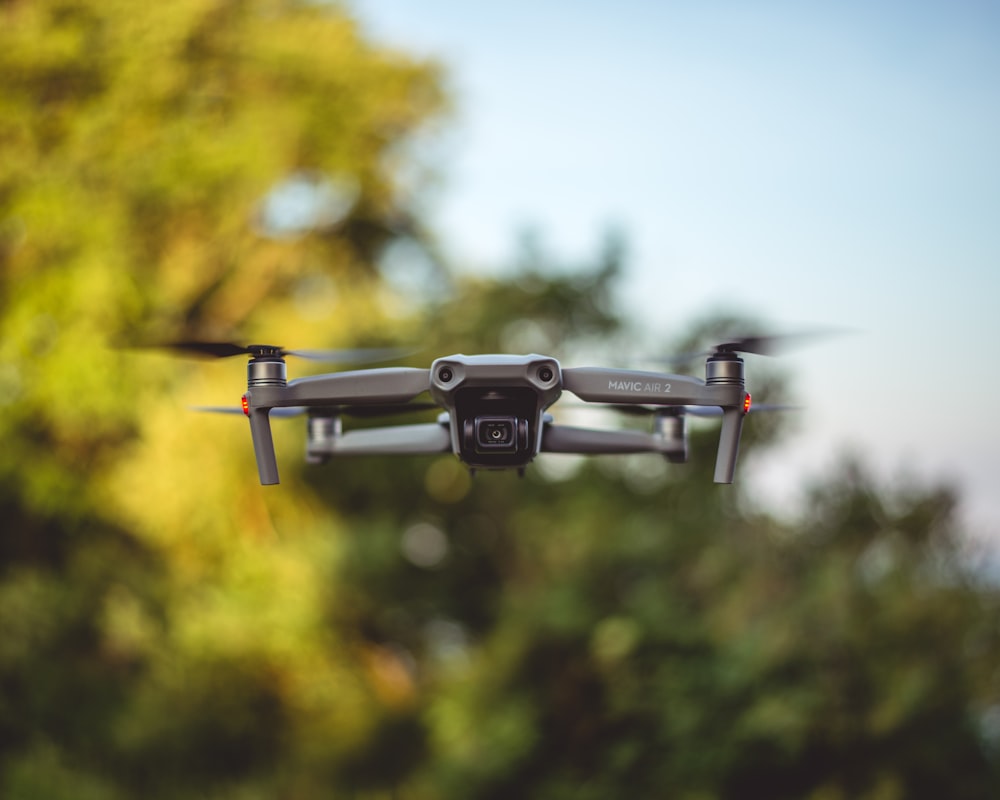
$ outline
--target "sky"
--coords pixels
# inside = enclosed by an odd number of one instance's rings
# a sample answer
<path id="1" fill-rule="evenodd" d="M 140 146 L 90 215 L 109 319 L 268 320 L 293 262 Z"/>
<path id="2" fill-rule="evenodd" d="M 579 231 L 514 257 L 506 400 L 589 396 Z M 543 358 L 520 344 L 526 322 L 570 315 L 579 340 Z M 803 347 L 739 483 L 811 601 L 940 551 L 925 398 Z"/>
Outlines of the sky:
<path id="1" fill-rule="evenodd" d="M 886 480 L 905 475 L 960 485 L 965 516 L 974 531 L 1000 547 L 1000 412 L 1000 368 L 993 365 L 1000 340 L 1000 2 L 807 2 L 524 0 L 482 5 L 451 0 L 357 0 L 352 8 L 374 40 L 444 62 L 457 111 L 441 144 L 442 186 L 425 213 L 453 262 L 469 270 L 495 270 L 512 259 L 520 232 L 537 229 L 549 251 L 565 261 L 591 259 L 612 227 L 625 234 L 628 255 L 621 295 L 628 317 L 644 328 L 649 352 L 715 308 L 750 313 L 783 332 L 831 327 L 853 332 L 782 357 L 804 411 L 787 442 L 738 472 L 753 495 L 779 509 L 795 508 L 803 486 L 849 450 L 859 452 Z M 747 359 L 751 392 L 755 356 Z"/>

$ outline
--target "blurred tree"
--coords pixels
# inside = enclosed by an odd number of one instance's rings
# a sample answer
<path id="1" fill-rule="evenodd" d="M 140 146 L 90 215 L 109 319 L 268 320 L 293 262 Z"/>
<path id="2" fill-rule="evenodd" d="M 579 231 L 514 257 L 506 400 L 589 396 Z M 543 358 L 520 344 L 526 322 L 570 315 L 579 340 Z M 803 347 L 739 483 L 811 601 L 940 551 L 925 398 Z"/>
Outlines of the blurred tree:
<path id="1" fill-rule="evenodd" d="M 267 495 L 247 480 L 245 438 L 180 410 L 191 402 L 233 399 L 242 365 L 187 366 L 108 346 L 198 337 L 271 339 L 275 332 L 312 344 L 346 345 L 389 338 L 386 304 L 374 267 L 385 245 L 424 239 L 414 208 L 415 142 L 444 110 L 439 69 L 369 43 L 340 6 L 287 0 L 184 0 L 159 6 L 101 0 L 0 1 L 0 477 L 4 535 L 0 544 L 0 795 L 14 797 L 191 796 L 215 787 L 286 785 L 302 795 L 320 792 L 362 752 L 367 758 L 414 718 L 412 694 L 376 651 L 325 624 L 340 525 L 303 490 Z M 379 780 L 392 782 L 402 763 Z"/>
<path id="2" fill-rule="evenodd" d="M 987 722 L 998 713 L 998 598 L 995 588 L 978 582 L 966 556 L 952 491 L 934 486 L 880 484 L 856 462 L 847 462 L 815 488 L 803 521 L 783 524 L 754 512 L 736 487 L 714 487 L 710 481 L 718 428 L 709 424 L 693 429 L 691 464 L 676 467 L 650 456 L 600 458 L 558 466 L 559 456 L 541 457 L 523 481 L 509 475 L 469 476 L 452 458 L 418 460 L 391 470 L 378 458 L 308 477 L 363 533 L 347 542 L 338 582 L 351 601 L 330 612 L 338 625 L 360 630 L 375 644 L 405 655 L 422 686 L 431 751 L 411 787 L 418 797 L 605 797 L 625 795 L 699 797 L 990 797 L 998 789 L 998 743 Z M 432 309 L 434 352 L 503 350 L 512 338 L 545 352 L 623 352 L 612 282 L 620 270 L 613 258 L 551 274 L 533 266 L 555 260 L 544 253 L 502 281 L 463 281 L 447 307 Z M 675 347 L 687 353 L 756 323 L 735 313 L 697 321 Z M 761 399 L 788 399 L 785 376 L 757 359 L 750 388 Z M 780 416 L 755 415 L 746 425 L 744 457 L 776 441 Z"/>
<path id="3" fill-rule="evenodd" d="M 491 507 L 491 525 L 504 542 L 504 576 L 496 603 L 496 624 L 433 700 L 429 716 L 440 755 L 433 763 L 433 783 L 454 797 L 613 797 L 623 795 L 697 797 L 991 797 L 1000 785 L 995 721 L 998 695 L 997 590 L 977 583 L 963 560 L 951 493 L 934 488 L 881 486 L 851 463 L 814 494 L 815 518 L 793 528 L 740 514 L 701 478 L 676 476 L 654 494 L 622 473 L 587 465 L 575 479 L 526 492 L 512 508 Z"/>

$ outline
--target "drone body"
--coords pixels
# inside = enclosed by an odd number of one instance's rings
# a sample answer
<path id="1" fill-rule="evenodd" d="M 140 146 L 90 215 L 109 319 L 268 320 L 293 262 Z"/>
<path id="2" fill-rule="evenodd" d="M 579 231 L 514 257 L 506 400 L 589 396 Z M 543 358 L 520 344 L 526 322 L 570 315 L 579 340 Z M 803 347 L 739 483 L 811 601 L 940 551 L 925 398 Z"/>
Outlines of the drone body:
<path id="1" fill-rule="evenodd" d="M 721 412 L 722 422 L 714 482 L 732 483 L 744 415 L 750 410 L 750 395 L 745 391 L 744 366 L 736 343 L 718 347 L 707 360 L 705 380 L 683 375 L 592 367 L 563 368 L 555 358 L 537 355 L 455 355 L 437 359 L 428 369 L 394 367 L 359 370 L 287 380 L 284 356 L 291 353 L 276 347 L 258 346 L 237 349 L 249 354 L 247 391 L 243 398 L 243 410 L 249 420 L 261 484 L 279 483 L 270 423 L 270 415 L 309 412 L 307 458 L 312 463 L 347 454 L 428 454 L 452 452 L 471 469 L 523 469 L 541 452 L 590 454 L 659 453 L 675 463 L 687 460 L 685 413 Z M 655 415 L 654 431 L 602 430 L 557 425 L 547 412 L 566 390 L 585 402 L 648 410 Z M 434 406 L 442 408 L 439 422 L 345 431 L 340 424 L 340 415 L 373 416 L 429 407 L 412 401 L 427 392 Z"/>

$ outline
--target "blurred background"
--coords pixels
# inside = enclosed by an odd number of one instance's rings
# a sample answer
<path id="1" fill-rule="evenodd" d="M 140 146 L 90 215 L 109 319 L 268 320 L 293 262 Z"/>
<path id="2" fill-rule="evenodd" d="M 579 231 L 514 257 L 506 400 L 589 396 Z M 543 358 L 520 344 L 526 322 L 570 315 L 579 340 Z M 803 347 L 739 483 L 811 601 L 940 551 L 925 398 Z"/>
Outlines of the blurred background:
<path id="1" fill-rule="evenodd" d="M 183 0 L 157 7 L 116 0 L 0 1 L 0 618 L 0 796 L 15 798 L 220 798 L 995 797 L 1000 789 L 1000 654 L 992 452 L 999 431 L 988 410 L 999 379 L 981 364 L 999 331 L 992 307 L 997 288 L 997 10 L 991 3 L 843 4 L 827 11 L 790 4 L 566 4 L 473 11 L 454 3 Z M 524 479 L 501 473 L 471 477 L 453 457 L 365 458 L 307 467 L 302 420 L 274 421 L 282 485 L 260 488 L 244 421 L 192 412 L 192 405 L 237 405 L 246 380 L 243 360 L 183 361 L 144 346 L 184 338 L 262 341 L 293 347 L 403 346 L 420 349 L 399 363 L 422 366 L 450 352 L 542 351 L 570 364 L 645 365 L 729 335 L 732 330 L 851 330 L 779 359 L 755 358 L 747 365 L 755 400 L 803 403 L 805 412 L 749 418 L 736 486 L 711 483 L 716 431 L 708 421 L 693 431 L 691 464 L 669 465 L 654 457 L 540 458 Z M 561 419 L 642 426 L 567 404 Z M 319 369 L 297 361 L 293 376 Z"/>
<path id="2" fill-rule="evenodd" d="M 1000 211 L 1000 104 L 1000 7 L 991 2 L 901 2 L 809 4 L 776 1 L 691 3 L 626 1 L 609 10 L 603 3 L 513 3 L 487 10 L 452 0 L 431 0 L 418 6 L 398 0 L 372 0 L 357 7 L 368 28 L 381 39 L 445 60 L 452 94 L 459 98 L 458 122 L 438 144 L 447 147 L 445 185 L 427 209 L 456 263 L 477 269 L 502 269 L 515 236 L 532 229 L 561 254 L 587 253 L 601 229 L 619 229 L 627 240 L 629 256 L 621 294 L 623 317 L 640 324 L 639 354 L 656 355 L 693 320 L 710 310 L 755 313 L 780 330 L 830 326 L 856 334 L 821 348 L 791 353 L 786 365 L 801 377 L 794 388 L 809 411 L 798 436 L 742 474 L 766 500 L 800 508 L 802 476 L 820 474 L 848 448 L 863 449 L 884 476 L 908 471 L 962 483 L 968 521 L 995 537 L 1000 525 L 993 464 L 1000 428 L 987 413 L 1000 381 L 978 367 L 979 347 L 1000 335 L 994 304 L 1000 292 L 1000 236 L 994 223 Z M 962 402 L 947 402 L 948 387 L 962 387 Z"/>

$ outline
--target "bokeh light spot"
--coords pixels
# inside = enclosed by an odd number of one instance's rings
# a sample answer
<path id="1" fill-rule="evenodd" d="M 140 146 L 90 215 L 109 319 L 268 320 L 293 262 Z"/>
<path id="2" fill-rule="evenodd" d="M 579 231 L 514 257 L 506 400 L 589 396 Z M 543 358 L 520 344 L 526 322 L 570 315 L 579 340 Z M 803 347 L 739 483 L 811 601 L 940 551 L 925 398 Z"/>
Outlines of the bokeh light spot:
<path id="1" fill-rule="evenodd" d="M 471 487 L 471 477 L 467 469 L 454 456 L 447 456 L 436 460 L 429 466 L 425 476 L 425 487 L 429 495 L 436 501 L 449 504 L 458 502 L 466 496 Z"/>
<path id="2" fill-rule="evenodd" d="M 405 558 L 416 566 L 427 569 L 431 569 L 440 565 L 448 555 L 449 547 L 447 536 L 436 526 L 426 522 L 420 522 L 406 529 L 402 535 L 400 545 L 401 551 Z"/>

